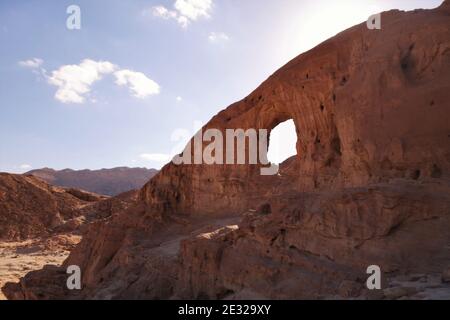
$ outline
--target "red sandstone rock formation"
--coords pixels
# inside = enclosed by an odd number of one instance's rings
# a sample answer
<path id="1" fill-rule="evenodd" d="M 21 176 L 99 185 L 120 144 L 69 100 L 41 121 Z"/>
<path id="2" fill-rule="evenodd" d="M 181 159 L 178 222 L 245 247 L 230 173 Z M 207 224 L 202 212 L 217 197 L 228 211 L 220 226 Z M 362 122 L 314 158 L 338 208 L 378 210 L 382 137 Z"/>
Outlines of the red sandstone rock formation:
<path id="1" fill-rule="evenodd" d="M 132 190 L 139 189 L 158 172 L 154 169 L 118 167 L 120 168 L 96 170 L 80 170 L 78 171 L 69 169 L 58 171 L 46 168 L 37 170 L 33 170 L 27 173 L 38 177 L 51 184 L 56 186 L 76 188 L 104 195 L 113 196 Z"/>
<path id="2" fill-rule="evenodd" d="M 99 201 L 105 198 L 101 196 L 79 190 L 54 187 L 37 178 L 30 176 L 16 175 L 0 173 L 0 239 L 4 241 L 22 240 L 35 237 L 43 237 L 65 226 L 66 224 L 80 215 L 80 210 L 93 202 Z"/>
<path id="3" fill-rule="evenodd" d="M 76 232 L 82 231 L 82 225 L 88 222 L 109 217 L 114 214 L 125 210 L 136 203 L 138 192 L 132 191 L 110 198 L 81 190 L 69 188 L 54 187 L 31 175 L 19 175 L 0 173 L 0 241 L 19 241 L 34 238 L 41 238 L 59 233 Z"/>
<path id="4" fill-rule="evenodd" d="M 450 265 L 450 143 L 450 2 L 446 1 L 439 9 L 408 12 L 392 11 L 382 13 L 382 30 L 368 30 L 364 24 L 353 27 L 296 58 L 278 71 L 246 98 L 218 114 L 203 128 L 257 128 L 271 129 L 284 120 L 293 119 L 298 130 L 297 156 L 282 165 L 280 175 L 260 177 L 259 165 L 168 165 L 140 191 L 138 205 L 101 222 L 97 222 L 61 268 L 46 269 L 28 274 L 19 285 L 9 285 L 5 293 L 10 298 L 44 299 L 61 298 L 159 298 L 271 298 L 280 299 L 372 296 L 364 287 L 367 266 L 380 265 L 387 282 L 401 274 L 420 273 L 441 274 Z M 75 293 L 65 290 L 64 268 L 75 263 L 83 271 L 83 290 Z M 398 297 L 399 289 L 385 292 L 385 298 Z"/>
<path id="5" fill-rule="evenodd" d="M 0 173 L 0 261 L 1 265 L 0 280 L 0 287 L 6 282 L 16 279 L 18 274 L 24 274 L 34 269 L 40 269 L 42 265 L 61 263 L 67 256 L 69 251 L 75 247 L 79 242 L 90 223 L 104 219 L 118 212 L 122 212 L 137 201 L 137 191 L 129 192 L 110 198 L 71 188 L 54 187 L 33 176 L 15 175 Z M 4 297 L 0 293 L 0 300 Z"/>

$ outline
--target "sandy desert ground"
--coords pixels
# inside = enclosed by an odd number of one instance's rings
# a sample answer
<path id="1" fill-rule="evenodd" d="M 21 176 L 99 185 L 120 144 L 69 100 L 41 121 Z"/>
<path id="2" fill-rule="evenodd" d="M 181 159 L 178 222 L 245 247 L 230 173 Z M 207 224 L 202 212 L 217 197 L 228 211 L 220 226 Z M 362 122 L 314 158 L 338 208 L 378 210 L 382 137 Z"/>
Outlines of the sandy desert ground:
<path id="1" fill-rule="evenodd" d="M 59 235 L 44 240 L 38 239 L 19 242 L 0 242 L 0 289 L 6 282 L 18 282 L 21 277 L 31 271 L 40 269 L 46 265 L 61 265 L 69 254 L 71 248 L 81 240 L 81 237 L 76 235 Z M 6 298 L 0 290 L 0 300 L 5 300 Z"/>
<path id="2" fill-rule="evenodd" d="M 46 265 L 53 265 L 60 266 L 69 254 L 71 249 L 81 241 L 81 237 L 77 235 L 57 235 L 44 240 L 40 239 L 29 240 L 20 242 L 0 242 L 0 288 L 4 286 L 7 282 L 17 282 L 30 271 L 42 269 Z M 401 276 L 390 279 L 388 288 L 384 289 L 380 293 L 379 299 L 398 300 L 450 300 L 450 269 L 448 274 L 413 274 Z M 170 241 L 161 245 L 160 249 L 172 254 L 176 254 L 179 241 Z M 342 299 L 342 297 L 336 296 L 330 296 L 325 299 Z M 0 290 L 0 300 L 7 300 L 4 295 Z M 213 233 L 203 233 L 201 237 L 209 237 Z M 196 233 L 200 233 L 198 229 Z M 236 296 L 235 299 L 240 297 Z"/>

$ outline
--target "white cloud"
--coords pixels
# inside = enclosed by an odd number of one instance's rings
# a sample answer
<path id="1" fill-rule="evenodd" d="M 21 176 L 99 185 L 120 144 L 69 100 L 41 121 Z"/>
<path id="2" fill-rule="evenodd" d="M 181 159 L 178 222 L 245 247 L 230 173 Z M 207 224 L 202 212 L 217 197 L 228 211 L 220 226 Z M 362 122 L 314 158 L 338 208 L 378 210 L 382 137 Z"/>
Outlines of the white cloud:
<path id="1" fill-rule="evenodd" d="M 24 170 L 28 170 L 32 169 L 32 166 L 28 164 L 23 164 L 19 166 L 19 169 Z"/>
<path id="2" fill-rule="evenodd" d="M 19 61 L 19 65 L 22 67 L 33 69 L 38 69 L 43 64 L 43 60 L 38 58 L 33 58 L 31 59 L 26 60 L 22 61 Z"/>
<path id="3" fill-rule="evenodd" d="M 137 98 L 144 98 L 151 95 L 159 94 L 160 90 L 160 86 L 156 82 L 149 78 L 144 74 L 140 72 L 136 72 L 131 70 L 124 69 L 116 72 L 114 74 L 116 78 L 116 84 L 120 86 L 128 86 L 133 95 Z"/>
<path id="4" fill-rule="evenodd" d="M 34 58 L 23 61 L 19 61 L 19 65 L 30 69 L 34 73 L 45 79 L 49 84 L 57 87 L 57 91 L 54 95 L 55 99 L 63 103 L 72 103 L 81 104 L 86 102 L 97 103 L 96 97 L 88 96 L 93 84 L 102 79 L 104 75 L 113 74 L 116 79 L 115 83 L 120 86 L 128 86 L 133 96 L 139 98 L 143 98 L 160 93 L 160 86 L 154 81 L 142 73 L 126 69 L 121 69 L 116 65 L 108 61 L 96 61 L 89 59 L 84 59 L 80 64 L 74 65 L 63 65 L 49 75 L 45 69 L 41 67 L 43 59 Z"/>
<path id="5" fill-rule="evenodd" d="M 176 19 L 178 15 L 176 11 L 172 11 L 161 5 L 153 7 L 152 12 L 154 16 L 159 17 L 165 19 Z M 147 11 L 145 11 L 145 14 L 147 14 Z"/>
<path id="6" fill-rule="evenodd" d="M 209 18 L 212 7 L 212 0 L 176 0 L 174 4 L 174 10 L 167 9 L 166 7 L 161 5 L 153 7 L 152 12 L 153 16 L 165 19 L 171 19 L 175 20 L 185 29 L 191 22 L 196 21 L 200 18 Z M 144 13 L 146 16 L 149 10 L 145 10 Z"/>
<path id="7" fill-rule="evenodd" d="M 171 161 L 173 157 L 171 155 L 165 154 L 156 153 L 152 154 L 147 154 L 141 154 L 140 157 L 141 158 L 144 160 L 148 161 L 152 161 L 162 163 L 169 162 Z"/>
<path id="8" fill-rule="evenodd" d="M 177 18 L 177 22 L 179 23 L 181 27 L 186 28 L 188 27 L 186 26 L 188 26 L 190 22 L 188 18 L 184 16 L 178 16 Z"/>
<path id="9" fill-rule="evenodd" d="M 42 59 L 38 58 L 31 58 L 31 59 L 20 61 L 17 63 L 22 67 L 31 70 L 31 72 L 38 76 L 39 80 L 48 78 L 47 77 L 47 72 L 43 67 L 42 69 L 42 65 L 44 62 Z"/>
<path id="10" fill-rule="evenodd" d="M 209 13 L 211 9 L 212 5 L 212 0 L 177 0 L 174 5 L 176 10 L 180 13 L 180 15 L 185 17 L 193 21 L 195 21 L 201 17 L 209 18 L 210 17 Z"/>
<path id="11" fill-rule="evenodd" d="M 208 37 L 209 41 L 212 43 L 217 43 L 226 42 L 230 40 L 230 38 L 226 33 L 220 32 L 211 32 Z"/>
<path id="12" fill-rule="evenodd" d="M 91 89 L 91 85 L 95 82 L 100 80 L 103 75 L 112 73 L 117 67 L 113 64 L 107 61 L 94 61 L 89 59 L 85 59 L 78 65 L 66 65 L 62 66 L 57 70 L 52 72 L 48 79 L 49 84 L 59 87 L 54 98 L 63 103 L 76 103 L 80 104 L 85 102 L 85 94 L 89 93 Z"/>
<path id="13" fill-rule="evenodd" d="M 181 102 L 183 100 L 182 97 L 178 96 L 177 98 L 176 96 L 176 101 L 179 102 Z"/>

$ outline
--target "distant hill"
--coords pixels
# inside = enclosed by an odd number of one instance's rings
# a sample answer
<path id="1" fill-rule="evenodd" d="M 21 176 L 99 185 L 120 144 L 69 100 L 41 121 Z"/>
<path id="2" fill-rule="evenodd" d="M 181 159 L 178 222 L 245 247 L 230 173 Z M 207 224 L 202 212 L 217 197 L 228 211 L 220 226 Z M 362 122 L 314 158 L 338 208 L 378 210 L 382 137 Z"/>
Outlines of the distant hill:
<path id="1" fill-rule="evenodd" d="M 54 187 L 34 176 L 27 176 L 14 174 L 0 173 L 0 240 L 14 241 L 23 240 L 36 237 L 42 237 L 50 234 L 65 225 L 70 229 L 72 224 L 65 224 L 83 214 L 82 210 L 85 206 L 96 203 L 107 198 L 99 195 L 71 188 Z"/>
<path id="2" fill-rule="evenodd" d="M 140 188 L 159 171 L 154 169 L 119 167 L 119 168 L 95 170 L 75 170 L 67 169 L 59 171 L 47 168 L 29 171 L 24 175 L 32 175 L 38 177 L 55 186 L 67 187 L 80 189 L 104 195 L 114 196 L 124 192 Z"/>

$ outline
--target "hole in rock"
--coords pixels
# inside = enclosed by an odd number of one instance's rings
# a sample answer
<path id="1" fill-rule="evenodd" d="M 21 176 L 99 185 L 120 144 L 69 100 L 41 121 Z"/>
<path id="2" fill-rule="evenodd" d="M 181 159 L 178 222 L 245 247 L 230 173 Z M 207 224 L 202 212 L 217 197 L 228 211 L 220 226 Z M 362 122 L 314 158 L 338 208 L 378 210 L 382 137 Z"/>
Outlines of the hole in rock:
<path id="1" fill-rule="evenodd" d="M 270 162 L 275 164 L 279 164 L 283 162 L 289 158 L 297 154 L 296 146 L 297 140 L 297 136 L 296 127 L 294 122 L 292 119 L 281 123 L 272 130 L 270 134 L 269 145 L 267 157 Z"/>

